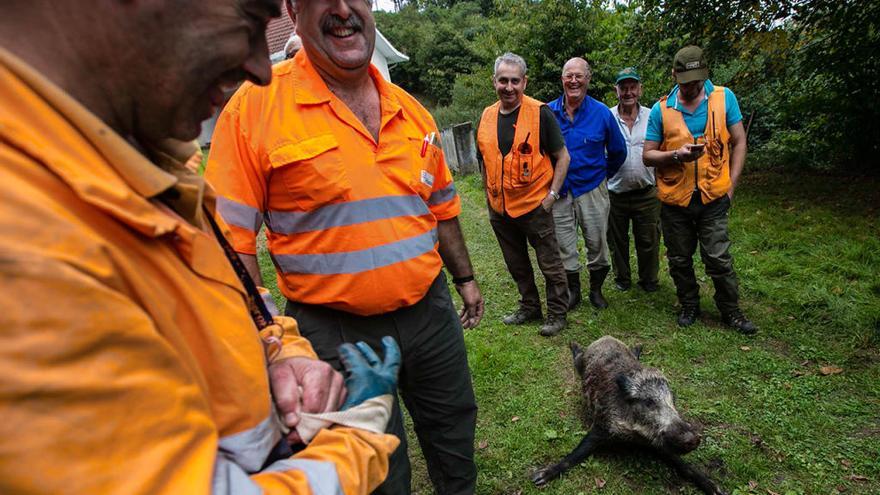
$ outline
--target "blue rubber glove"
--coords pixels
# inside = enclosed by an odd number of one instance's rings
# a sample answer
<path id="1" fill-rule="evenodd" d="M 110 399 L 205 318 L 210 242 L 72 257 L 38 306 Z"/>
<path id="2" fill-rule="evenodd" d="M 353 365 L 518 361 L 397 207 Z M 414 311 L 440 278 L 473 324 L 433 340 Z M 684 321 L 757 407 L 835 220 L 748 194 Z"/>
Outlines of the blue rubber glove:
<path id="1" fill-rule="evenodd" d="M 368 399 L 395 392 L 401 359 L 400 350 L 395 340 L 389 336 L 385 336 L 382 340 L 384 351 L 384 363 L 380 360 L 374 351 L 364 342 L 358 342 L 354 344 L 347 343 L 340 346 L 339 351 L 341 360 L 347 372 L 345 383 L 347 390 L 347 397 L 341 408 L 343 410 L 356 406 Z"/>

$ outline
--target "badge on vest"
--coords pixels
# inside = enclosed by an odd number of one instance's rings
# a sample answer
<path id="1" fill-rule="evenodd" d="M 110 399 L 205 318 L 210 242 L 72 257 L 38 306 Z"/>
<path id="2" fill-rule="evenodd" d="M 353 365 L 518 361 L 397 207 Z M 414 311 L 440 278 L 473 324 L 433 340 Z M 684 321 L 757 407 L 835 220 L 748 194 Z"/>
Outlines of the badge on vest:
<path id="1" fill-rule="evenodd" d="M 425 185 L 429 187 L 433 187 L 434 181 L 434 176 L 425 170 L 421 170 L 421 182 Z"/>

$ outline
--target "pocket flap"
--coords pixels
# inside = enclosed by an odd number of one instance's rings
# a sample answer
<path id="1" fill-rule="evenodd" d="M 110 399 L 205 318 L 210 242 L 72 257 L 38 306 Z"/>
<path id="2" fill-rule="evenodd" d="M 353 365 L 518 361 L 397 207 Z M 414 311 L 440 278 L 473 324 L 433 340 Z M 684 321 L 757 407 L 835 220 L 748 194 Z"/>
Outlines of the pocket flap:
<path id="1" fill-rule="evenodd" d="M 269 160 L 272 167 L 277 168 L 295 162 L 311 159 L 333 149 L 338 148 L 339 144 L 334 135 L 330 134 L 326 134 L 306 139 L 297 143 L 289 143 L 281 146 L 272 151 L 269 155 Z"/>

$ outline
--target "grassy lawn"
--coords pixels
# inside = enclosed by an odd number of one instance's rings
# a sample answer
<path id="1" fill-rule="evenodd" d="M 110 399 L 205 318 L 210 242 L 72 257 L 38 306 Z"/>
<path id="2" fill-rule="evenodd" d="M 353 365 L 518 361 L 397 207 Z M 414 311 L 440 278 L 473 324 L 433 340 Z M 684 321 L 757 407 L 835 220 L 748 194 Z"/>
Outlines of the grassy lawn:
<path id="1" fill-rule="evenodd" d="M 605 292 L 611 307 L 598 313 L 586 303 L 569 316 L 569 329 L 551 340 L 538 335 L 538 324 L 512 328 L 500 324 L 500 317 L 516 308 L 518 295 L 491 230 L 479 178 L 473 175 L 456 181 L 463 201 L 462 225 L 486 302 L 486 315 L 480 327 L 465 333 L 479 408 L 477 434 L 478 494 L 539 494 L 528 479 L 533 471 L 564 456 L 577 444 L 585 432 L 580 409 L 580 388 L 570 361 L 569 340 L 586 344 L 608 333 L 629 344 L 643 343 L 642 361 L 665 371 L 684 415 L 704 428 L 703 445 L 688 457 L 730 493 L 783 494 L 880 493 L 880 219 L 880 182 L 875 180 L 754 173 L 744 177 L 731 210 L 731 234 L 743 308 L 761 329 L 755 337 L 745 337 L 723 327 L 711 297 L 712 286 L 698 260 L 697 272 L 703 291 L 701 322 L 683 331 L 675 325 L 675 293 L 662 256 L 661 290 L 649 295 L 636 288 L 624 293 L 614 289 L 609 277 Z M 698 493 L 662 465 L 646 457 L 602 454 L 571 470 L 540 493 L 565 494 Z M 413 435 L 411 443 L 416 493 L 432 493 Z M 274 280 L 271 263 L 263 257 L 265 280 Z M 827 374 L 831 365 L 843 372 Z"/>

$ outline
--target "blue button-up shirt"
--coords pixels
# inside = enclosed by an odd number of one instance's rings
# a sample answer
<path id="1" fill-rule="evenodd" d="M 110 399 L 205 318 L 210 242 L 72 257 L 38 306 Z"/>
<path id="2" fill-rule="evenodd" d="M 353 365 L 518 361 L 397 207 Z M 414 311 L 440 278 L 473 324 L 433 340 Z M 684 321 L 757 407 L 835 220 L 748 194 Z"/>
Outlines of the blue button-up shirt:
<path id="1" fill-rule="evenodd" d="M 565 111 L 564 95 L 548 104 L 560 125 L 571 160 L 566 178 L 562 190 L 577 197 L 598 187 L 606 177 L 613 177 L 627 157 L 626 142 L 611 111 L 605 105 L 587 95 L 574 114 L 574 119 L 570 121 Z"/>

